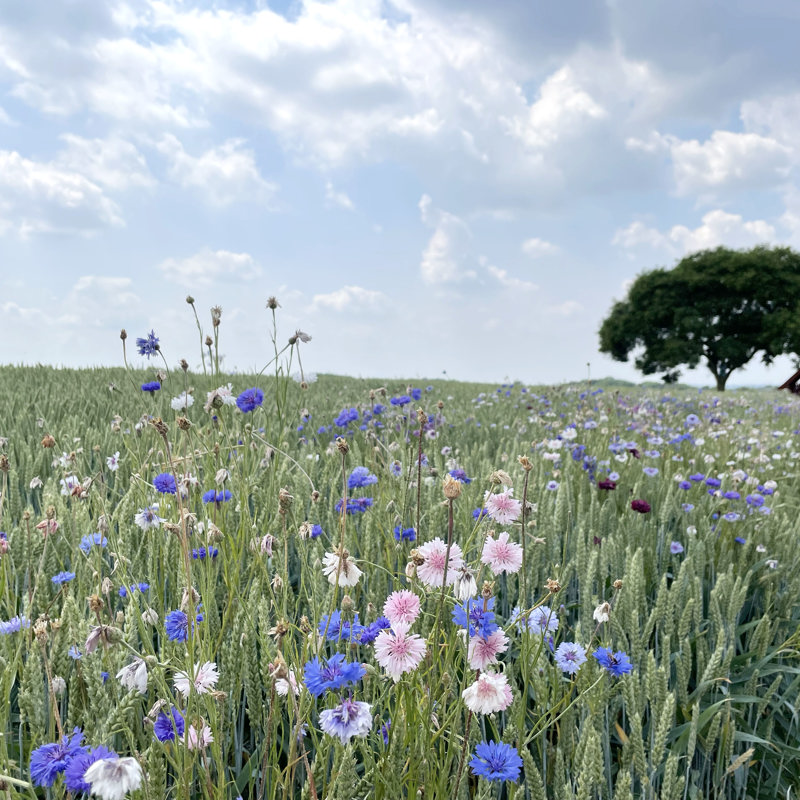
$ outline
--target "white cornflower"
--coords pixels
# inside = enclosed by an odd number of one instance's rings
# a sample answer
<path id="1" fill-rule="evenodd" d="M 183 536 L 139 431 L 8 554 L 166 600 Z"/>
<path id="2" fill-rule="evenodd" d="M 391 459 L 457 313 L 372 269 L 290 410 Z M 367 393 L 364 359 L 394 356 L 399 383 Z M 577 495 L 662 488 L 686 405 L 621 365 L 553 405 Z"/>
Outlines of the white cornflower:
<path id="1" fill-rule="evenodd" d="M 611 608 L 609 602 L 604 602 L 597 606 L 593 613 L 593 618 L 599 623 L 609 622 Z"/>
<path id="2" fill-rule="evenodd" d="M 154 528 L 158 528 L 164 520 L 157 515 L 158 507 L 158 503 L 140 510 L 134 517 L 135 524 L 143 531 Z"/>
<path id="3" fill-rule="evenodd" d="M 177 691 L 181 693 L 185 698 L 188 698 L 192 685 L 198 694 L 208 693 L 215 687 L 219 677 L 219 673 L 215 662 L 206 662 L 201 665 L 200 663 L 195 664 L 193 677 L 190 682 L 189 676 L 183 672 L 177 672 L 174 681 L 174 685 Z"/>
<path id="4" fill-rule="evenodd" d="M 120 454 L 118 450 L 114 455 L 107 457 L 106 461 L 108 467 L 110 471 L 115 472 L 119 469 L 119 458 Z"/>
<path id="5" fill-rule="evenodd" d="M 341 555 L 336 552 L 326 553 L 323 559 L 324 566 L 323 571 L 331 585 L 349 586 L 355 586 L 363 573 L 349 557 L 349 553 L 345 550 Z"/>
<path id="6" fill-rule="evenodd" d="M 136 657 L 132 663 L 124 667 L 115 675 L 122 685 L 129 690 L 135 689 L 142 695 L 146 694 L 147 689 L 148 675 L 145 660 Z"/>
<path id="7" fill-rule="evenodd" d="M 192 395 L 184 391 L 179 395 L 171 400 L 171 408 L 175 411 L 187 410 L 189 408 L 194 404 L 194 399 Z"/>
<path id="8" fill-rule="evenodd" d="M 127 793 L 134 791 L 140 787 L 143 776 L 142 769 L 137 760 L 131 757 L 126 758 L 106 759 L 99 760 L 90 765 L 84 774 L 83 779 L 91 785 L 91 795 L 98 795 L 104 800 L 122 800 Z"/>

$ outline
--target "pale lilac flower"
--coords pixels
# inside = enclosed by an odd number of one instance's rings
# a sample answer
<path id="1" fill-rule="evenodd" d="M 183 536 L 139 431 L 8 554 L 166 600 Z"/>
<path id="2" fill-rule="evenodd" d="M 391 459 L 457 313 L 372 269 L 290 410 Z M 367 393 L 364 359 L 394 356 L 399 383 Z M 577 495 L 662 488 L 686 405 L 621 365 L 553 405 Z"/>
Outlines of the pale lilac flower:
<path id="1" fill-rule="evenodd" d="M 142 695 L 146 694 L 147 689 L 148 677 L 146 662 L 142 659 L 136 657 L 132 663 L 124 667 L 117 673 L 116 677 L 125 688 L 129 690 L 135 689 Z"/>
<path id="2" fill-rule="evenodd" d="M 350 698 L 344 698 L 339 706 L 332 709 L 323 710 L 320 714 L 320 726 L 325 733 L 339 738 L 342 744 L 346 744 L 354 736 L 365 737 L 369 732 L 372 725 L 371 705 L 361 701 L 355 701 Z"/>
<path id="3" fill-rule="evenodd" d="M 468 660 L 470 668 L 483 671 L 488 665 L 498 663 L 497 655 L 508 649 L 509 639 L 501 628 L 484 637 L 477 635 L 470 638 L 468 652 Z"/>
<path id="4" fill-rule="evenodd" d="M 102 759 L 97 761 L 90 765 L 84 774 L 84 780 L 91 785 L 91 794 L 100 796 L 102 800 L 122 800 L 127 793 L 137 790 L 141 784 L 143 776 L 142 769 L 137 760 L 131 757 L 124 758 Z"/>
<path id="5" fill-rule="evenodd" d="M 296 676 L 293 670 L 288 670 L 286 678 L 277 678 L 275 681 L 275 691 L 281 696 L 288 696 L 290 688 L 294 695 L 299 695 L 300 689 Z"/>
<path id="6" fill-rule="evenodd" d="M 333 585 L 346 586 L 350 587 L 355 586 L 363 573 L 356 565 L 354 561 L 349 557 L 349 553 L 345 550 L 341 555 L 336 552 L 326 553 L 323 559 L 324 566 L 323 571 L 329 582 Z"/>
<path id="7" fill-rule="evenodd" d="M 416 669 L 419 665 L 426 652 L 426 644 L 424 639 L 416 634 L 408 634 L 409 624 L 401 622 L 394 622 L 391 631 L 383 630 L 379 633 L 374 645 L 376 660 L 397 683 L 402 674 Z"/>
<path id="8" fill-rule="evenodd" d="M 108 469 L 113 472 L 117 471 L 119 467 L 119 458 L 120 454 L 117 450 L 114 455 L 110 456 L 106 459 Z"/>
<path id="9" fill-rule="evenodd" d="M 410 625 L 415 621 L 420 612 L 420 598 L 415 594 L 407 590 L 400 590 L 392 593 L 387 599 L 383 608 L 383 615 L 388 618 L 393 625 L 398 622 Z"/>
<path id="10" fill-rule="evenodd" d="M 513 700 L 513 695 L 505 675 L 501 673 L 484 672 L 480 674 L 477 680 L 462 692 L 462 697 L 467 707 L 475 713 L 488 714 L 504 710 L 509 707 Z"/>
<path id="11" fill-rule="evenodd" d="M 60 480 L 61 490 L 61 495 L 65 496 L 69 496 L 75 488 L 80 487 L 81 483 L 78 477 L 74 475 L 68 475 L 63 479 Z"/>
<path id="12" fill-rule="evenodd" d="M 521 545 L 517 543 L 509 541 L 509 533 L 501 532 L 496 540 L 491 535 L 487 537 L 482 552 L 481 561 L 489 566 L 493 574 L 497 575 L 502 572 L 515 573 L 521 569 L 523 553 Z"/>
<path id="13" fill-rule="evenodd" d="M 159 527 L 164 520 L 157 515 L 158 503 L 140 510 L 134 517 L 135 524 L 143 531 Z"/>
<path id="14" fill-rule="evenodd" d="M 554 659 L 559 668 L 565 672 L 572 674 L 577 673 L 581 665 L 586 662 L 586 650 L 579 644 L 571 642 L 562 642 L 554 652 Z"/>
<path id="15" fill-rule="evenodd" d="M 455 582 L 458 571 L 463 565 L 462 551 L 458 545 L 454 543 L 450 546 L 449 561 L 447 557 L 447 544 L 437 537 L 431 541 L 427 542 L 418 548 L 418 553 L 425 561 L 417 567 L 417 575 L 424 585 L 431 587 L 441 587 L 445 579 L 445 566 L 447 562 L 447 573 L 446 580 L 448 586 Z"/>
<path id="16" fill-rule="evenodd" d="M 177 691 L 181 693 L 184 698 L 188 698 L 192 686 L 196 690 L 198 694 L 204 694 L 209 692 L 215 687 L 219 677 L 219 673 L 215 662 L 206 662 L 201 665 L 200 663 L 195 664 L 194 670 L 194 674 L 191 680 L 187 674 L 183 672 L 177 672 L 174 679 L 174 685 Z"/>
<path id="17" fill-rule="evenodd" d="M 487 512 L 491 519 L 501 524 L 513 523 L 520 516 L 522 509 L 522 505 L 520 501 L 513 498 L 513 489 L 509 488 L 505 492 L 497 493 L 491 493 L 487 492 L 485 496 L 485 505 Z"/>
<path id="18" fill-rule="evenodd" d="M 544 635 L 555 633 L 559 626 L 559 621 L 554 611 L 546 605 L 542 605 L 530 611 L 528 617 L 528 628 L 532 631 Z"/>
<path id="19" fill-rule="evenodd" d="M 684 552 L 684 547 L 680 542 L 676 541 L 672 541 L 670 545 L 670 552 L 673 554 L 679 554 Z"/>

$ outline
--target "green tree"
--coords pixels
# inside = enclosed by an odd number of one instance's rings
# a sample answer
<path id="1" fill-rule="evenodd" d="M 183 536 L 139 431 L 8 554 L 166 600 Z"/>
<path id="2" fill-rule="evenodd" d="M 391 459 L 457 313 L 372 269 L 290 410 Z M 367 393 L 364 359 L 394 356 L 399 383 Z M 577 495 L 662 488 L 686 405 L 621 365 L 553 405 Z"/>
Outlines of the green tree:
<path id="1" fill-rule="evenodd" d="M 760 351 L 762 363 L 769 364 L 780 354 L 800 352 L 800 254 L 786 247 L 758 246 L 750 250 L 732 250 L 724 247 L 698 252 L 685 257 L 672 269 L 660 268 L 640 274 L 630 288 L 626 299 L 616 302 L 599 330 L 600 350 L 619 361 L 627 361 L 630 354 L 635 351 L 634 365 L 646 375 L 662 372 L 665 382 L 677 380 L 680 365 L 693 369 L 703 360 L 715 378 L 717 390 L 723 391 L 731 373 L 745 365 Z"/>

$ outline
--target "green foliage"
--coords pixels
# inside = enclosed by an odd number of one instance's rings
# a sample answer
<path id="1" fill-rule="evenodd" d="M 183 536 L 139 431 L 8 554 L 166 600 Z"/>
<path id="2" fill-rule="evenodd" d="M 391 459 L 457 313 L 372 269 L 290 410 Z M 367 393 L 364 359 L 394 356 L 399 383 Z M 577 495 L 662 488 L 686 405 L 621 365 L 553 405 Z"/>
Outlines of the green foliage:
<path id="1" fill-rule="evenodd" d="M 682 365 L 693 368 L 704 362 L 716 380 L 717 390 L 723 390 L 731 373 L 747 364 L 760 351 L 763 363 L 770 364 L 779 354 L 800 352 L 800 255 L 788 248 L 759 246 L 747 251 L 732 250 L 722 247 L 685 256 L 672 270 L 656 269 L 639 275 L 629 290 L 626 299 L 616 303 L 599 330 L 600 350 L 616 360 L 627 361 L 631 353 L 636 351 L 635 366 L 646 375 L 663 372 L 666 383 L 674 382 L 679 374 L 676 368 Z"/>

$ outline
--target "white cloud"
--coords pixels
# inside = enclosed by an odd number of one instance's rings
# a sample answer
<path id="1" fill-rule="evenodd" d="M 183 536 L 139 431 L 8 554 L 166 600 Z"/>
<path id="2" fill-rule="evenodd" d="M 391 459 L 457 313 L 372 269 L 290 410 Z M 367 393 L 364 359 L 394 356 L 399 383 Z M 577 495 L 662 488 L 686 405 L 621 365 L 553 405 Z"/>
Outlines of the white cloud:
<path id="1" fill-rule="evenodd" d="M 385 308 L 388 302 L 388 297 L 380 291 L 367 289 L 357 286 L 347 285 L 335 291 L 325 294 L 314 294 L 310 308 L 311 311 L 316 311 L 329 309 L 340 313 L 353 307 L 356 311 L 367 311 L 374 312 Z"/>
<path id="2" fill-rule="evenodd" d="M 123 224 L 120 209 L 103 191 L 101 187 L 76 171 L 51 163 L 38 162 L 23 157 L 16 151 L 0 151 L 0 234 L 13 231 L 23 238 L 40 233 L 71 233 L 90 234 L 103 227 Z"/>
<path id="3" fill-rule="evenodd" d="M 537 149 L 544 148 L 555 143 L 562 137 L 572 135 L 585 121 L 601 119 L 607 115 L 606 110 L 589 95 L 580 85 L 573 70 L 566 65 L 547 78 L 541 86 L 538 99 L 528 109 L 527 120 L 515 120 L 511 127 L 514 134 L 522 139 L 527 146 Z"/>
<path id="4" fill-rule="evenodd" d="M 168 258 L 159 265 L 159 269 L 167 279 L 190 289 L 194 288 L 211 286 L 215 280 L 222 278 L 243 282 L 252 281 L 263 273 L 251 255 L 244 253 L 235 253 L 223 250 L 214 251 L 205 249 L 185 259 Z"/>
<path id="5" fill-rule="evenodd" d="M 718 209 L 707 213 L 702 218 L 702 224 L 693 230 L 683 225 L 675 225 L 665 233 L 645 225 L 639 221 L 634 222 L 626 228 L 616 232 L 611 243 L 629 249 L 637 248 L 643 245 L 655 249 L 662 249 L 678 255 L 719 246 L 735 248 L 751 247 L 757 244 L 771 242 L 776 238 L 775 227 L 763 220 L 745 221 L 742 216 Z"/>
<path id="6" fill-rule="evenodd" d="M 117 137 L 105 139 L 87 139 L 71 134 L 64 134 L 60 137 L 66 144 L 66 148 L 59 153 L 55 163 L 64 169 L 79 173 L 95 183 L 111 191 L 122 191 L 132 187 L 148 188 L 155 185 L 155 181 L 148 168 L 145 158 L 132 143 Z"/>
<path id="7" fill-rule="evenodd" d="M 751 189 L 774 186 L 788 177 L 793 161 L 792 149 L 779 141 L 753 133 L 740 133 L 716 129 L 706 141 L 684 140 L 672 135 L 653 132 L 644 138 L 629 137 L 625 142 L 628 149 L 655 155 L 667 152 L 671 159 L 676 193 L 680 196 L 699 194 L 709 200 L 725 192 L 740 189 Z"/>
<path id="8" fill-rule="evenodd" d="M 528 256 L 532 258 L 536 258 L 555 254 L 559 252 L 559 248 L 555 245 L 547 241 L 534 237 L 526 240 L 522 243 L 522 251 Z"/>
<path id="9" fill-rule="evenodd" d="M 465 265 L 469 257 L 468 246 L 471 236 L 468 226 L 458 217 L 450 213 L 433 207 L 431 198 L 426 193 L 420 200 L 419 205 L 422 221 L 427 225 L 435 229 L 422 255 L 420 266 L 421 277 L 425 283 L 433 285 L 458 282 L 466 278 L 474 278 L 476 273 L 473 269 L 467 269 Z"/>
<path id="10" fill-rule="evenodd" d="M 214 206 L 226 206 L 238 201 L 244 201 L 269 204 L 278 189 L 276 184 L 264 180 L 258 169 L 253 151 L 242 149 L 244 141 L 240 139 L 229 139 L 221 145 L 195 157 L 186 152 L 181 142 L 173 134 L 166 134 L 156 147 L 167 159 L 169 176 L 185 188 L 201 189 L 205 200 Z"/>
<path id="11" fill-rule="evenodd" d="M 345 192 L 337 191 L 329 180 L 326 184 L 326 190 L 325 194 L 326 202 L 329 206 L 336 206 L 350 211 L 354 210 L 354 205 L 351 199 Z"/>
<path id="12" fill-rule="evenodd" d="M 549 307 L 547 310 L 551 313 L 562 316 L 569 316 L 581 312 L 584 308 L 582 304 L 573 300 L 569 300 L 559 304 Z"/>
<path id="13" fill-rule="evenodd" d="M 526 292 L 538 289 L 536 284 L 508 275 L 508 271 L 489 264 L 487 268 L 491 276 L 497 280 L 504 288 Z"/>

